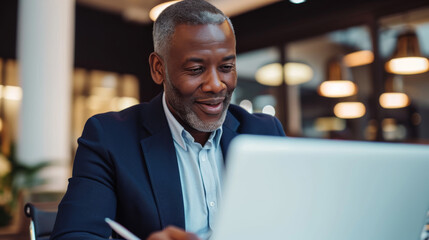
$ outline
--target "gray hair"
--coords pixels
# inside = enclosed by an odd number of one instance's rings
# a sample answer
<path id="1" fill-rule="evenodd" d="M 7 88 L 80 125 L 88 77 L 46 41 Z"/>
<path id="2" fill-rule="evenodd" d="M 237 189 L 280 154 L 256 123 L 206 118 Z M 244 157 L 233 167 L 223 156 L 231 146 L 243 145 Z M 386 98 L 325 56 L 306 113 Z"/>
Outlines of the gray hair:
<path id="1" fill-rule="evenodd" d="M 169 49 L 169 44 L 176 26 L 180 24 L 196 25 L 211 24 L 221 24 L 226 20 L 229 24 L 233 32 L 234 32 L 232 24 L 229 18 L 220 10 L 204 0 L 183 0 L 168 7 L 160 14 L 154 23 L 153 30 L 154 51 L 163 57 L 165 56 Z"/>

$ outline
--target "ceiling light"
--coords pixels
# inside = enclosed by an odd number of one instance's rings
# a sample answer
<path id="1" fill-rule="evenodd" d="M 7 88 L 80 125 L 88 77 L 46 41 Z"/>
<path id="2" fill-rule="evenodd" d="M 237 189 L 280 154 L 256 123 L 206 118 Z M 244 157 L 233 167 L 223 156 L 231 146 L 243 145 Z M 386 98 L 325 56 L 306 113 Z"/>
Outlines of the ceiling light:
<path id="1" fill-rule="evenodd" d="M 396 58 L 392 59 L 386 63 L 386 69 L 388 72 L 405 75 L 417 74 L 422 73 L 427 71 L 429 67 L 429 62 L 427 58 L 421 57 L 404 57 L 400 58 Z"/>
<path id="2" fill-rule="evenodd" d="M 312 68 L 306 64 L 302 63 L 290 62 L 285 64 L 284 68 L 286 79 L 286 83 L 289 85 L 297 85 L 310 81 L 313 77 L 314 74 Z"/>
<path id="3" fill-rule="evenodd" d="M 339 118 L 346 119 L 350 119 L 359 118 L 365 115 L 366 109 L 364 104 L 360 102 L 343 102 L 336 104 L 334 108 L 334 114 Z"/>
<path id="4" fill-rule="evenodd" d="M 262 112 L 263 113 L 273 116 L 275 116 L 275 112 L 276 112 L 274 107 L 271 105 L 267 105 L 263 107 Z"/>
<path id="5" fill-rule="evenodd" d="M 321 83 L 319 87 L 318 92 L 321 96 L 334 98 L 351 96 L 357 93 L 357 88 L 355 84 L 351 81 L 346 79 L 345 74 L 345 70 L 338 59 L 333 59 L 328 62 L 327 76 L 327 80 Z"/>
<path id="6" fill-rule="evenodd" d="M 314 74 L 312 68 L 306 64 L 302 63 L 293 62 L 289 62 L 284 65 L 284 73 L 286 81 L 285 82 L 289 85 L 296 85 L 304 83 L 310 81 L 313 77 Z M 283 77 L 282 74 L 282 69 L 281 64 L 277 63 L 273 63 L 264 66 L 259 69 L 258 70 L 255 75 L 256 81 L 263 85 L 274 86 L 281 86 Z"/>
<path id="7" fill-rule="evenodd" d="M 379 98 L 380 105 L 384 108 L 390 109 L 401 108 L 408 106 L 410 104 L 410 100 L 408 96 L 403 92 L 403 77 L 400 75 L 395 75 L 394 77 L 390 77 L 385 80 L 385 93 L 381 94 Z"/>
<path id="8" fill-rule="evenodd" d="M 342 119 L 335 117 L 320 117 L 318 118 L 317 118 L 314 124 L 316 130 L 321 132 L 336 131 L 341 131 L 345 129 L 346 127 L 346 123 L 344 119 Z"/>
<path id="9" fill-rule="evenodd" d="M 15 86 L 6 86 L 0 85 L 0 97 L 1 97 L 8 100 L 14 100 L 18 101 L 22 99 L 22 91 L 21 87 Z"/>
<path id="10" fill-rule="evenodd" d="M 250 113 L 254 112 L 253 111 L 253 106 L 251 101 L 246 99 L 245 99 L 241 101 L 239 105 L 241 107 Z"/>
<path id="11" fill-rule="evenodd" d="M 385 93 L 381 94 L 379 100 L 380 104 L 383 108 L 390 109 L 402 108 L 407 106 L 411 103 L 408 97 L 405 93 L 395 92 L 388 92 L 390 93 Z"/>
<path id="12" fill-rule="evenodd" d="M 153 22 L 154 22 L 161 13 L 164 9 L 173 4 L 177 2 L 179 2 L 179 0 L 175 0 L 177 1 L 170 1 L 159 4 L 150 10 L 149 15 Z"/>
<path id="13" fill-rule="evenodd" d="M 349 67 L 353 67 L 365 65 L 372 63 L 374 59 L 374 54 L 369 50 L 362 50 L 360 51 L 356 51 L 348 54 L 343 57 L 344 64 Z"/>
<path id="14" fill-rule="evenodd" d="M 300 4 L 306 2 L 306 0 L 289 0 L 290 2 L 296 4 Z"/>
<path id="15" fill-rule="evenodd" d="M 348 80 L 327 80 L 329 81 L 324 81 L 319 87 L 319 94 L 322 96 L 334 98 L 345 97 L 354 95 L 357 91 L 357 88 L 353 82 Z"/>
<path id="16" fill-rule="evenodd" d="M 423 73 L 429 70 L 429 63 L 428 59 L 422 56 L 421 54 L 417 36 L 414 31 L 408 31 L 399 35 L 398 38 L 396 48 L 392 58 L 386 63 L 385 67 L 388 72 L 396 74 L 401 74 L 406 75 Z"/>
<path id="17" fill-rule="evenodd" d="M 281 64 L 277 63 L 273 63 L 264 66 L 257 70 L 256 74 L 255 75 L 256 81 L 260 83 L 261 84 L 271 86 L 280 86 L 282 83 L 282 81 Z"/>

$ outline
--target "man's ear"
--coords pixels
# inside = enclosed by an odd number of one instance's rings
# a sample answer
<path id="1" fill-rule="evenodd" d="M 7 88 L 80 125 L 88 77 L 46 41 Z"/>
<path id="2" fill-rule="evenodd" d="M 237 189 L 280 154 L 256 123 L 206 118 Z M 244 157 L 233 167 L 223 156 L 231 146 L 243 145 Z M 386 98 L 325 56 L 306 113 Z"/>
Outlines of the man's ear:
<path id="1" fill-rule="evenodd" d="M 165 71 L 163 59 L 157 53 L 153 52 L 152 52 L 149 57 L 149 61 L 151 73 L 152 78 L 155 83 L 160 85 L 163 84 L 165 78 L 165 74 L 164 69 Z"/>

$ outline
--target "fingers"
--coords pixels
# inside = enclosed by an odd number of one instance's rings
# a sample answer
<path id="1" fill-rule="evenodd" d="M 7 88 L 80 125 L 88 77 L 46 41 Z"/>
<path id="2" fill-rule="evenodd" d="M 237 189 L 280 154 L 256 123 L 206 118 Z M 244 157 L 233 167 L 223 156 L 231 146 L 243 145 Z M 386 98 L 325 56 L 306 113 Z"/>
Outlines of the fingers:
<path id="1" fill-rule="evenodd" d="M 148 240 L 199 240 L 199 239 L 195 234 L 186 232 L 182 229 L 173 226 L 169 226 L 164 229 L 164 230 L 156 232 L 150 235 L 147 239 Z"/>

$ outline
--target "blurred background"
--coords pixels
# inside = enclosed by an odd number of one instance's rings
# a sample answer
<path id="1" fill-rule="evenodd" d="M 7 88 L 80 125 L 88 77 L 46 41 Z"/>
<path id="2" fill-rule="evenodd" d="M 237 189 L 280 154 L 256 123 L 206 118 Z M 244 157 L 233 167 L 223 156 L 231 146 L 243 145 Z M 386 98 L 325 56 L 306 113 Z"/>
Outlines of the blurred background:
<path id="1" fill-rule="evenodd" d="M 238 85 L 233 97 L 233 103 L 238 104 L 250 112 L 262 112 L 279 117 L 288 136 L 424 144 L 429 142 L 429 0 L 208 0 L 230 16 L 236 32 L 238 60 Z M 155 0 L 1 0 L 0 6 L 0 239 L 28 239 L 27 223 L 22 215 L 22 202 L 57 202 L 65 191 L 79 137 L 88 118 L 96 113 L 119 110 L 140 102 L 147 102 L 162 90 L 151 79 L 147 57 L 153 51 L 151 9 L 167 1 Z"/>

